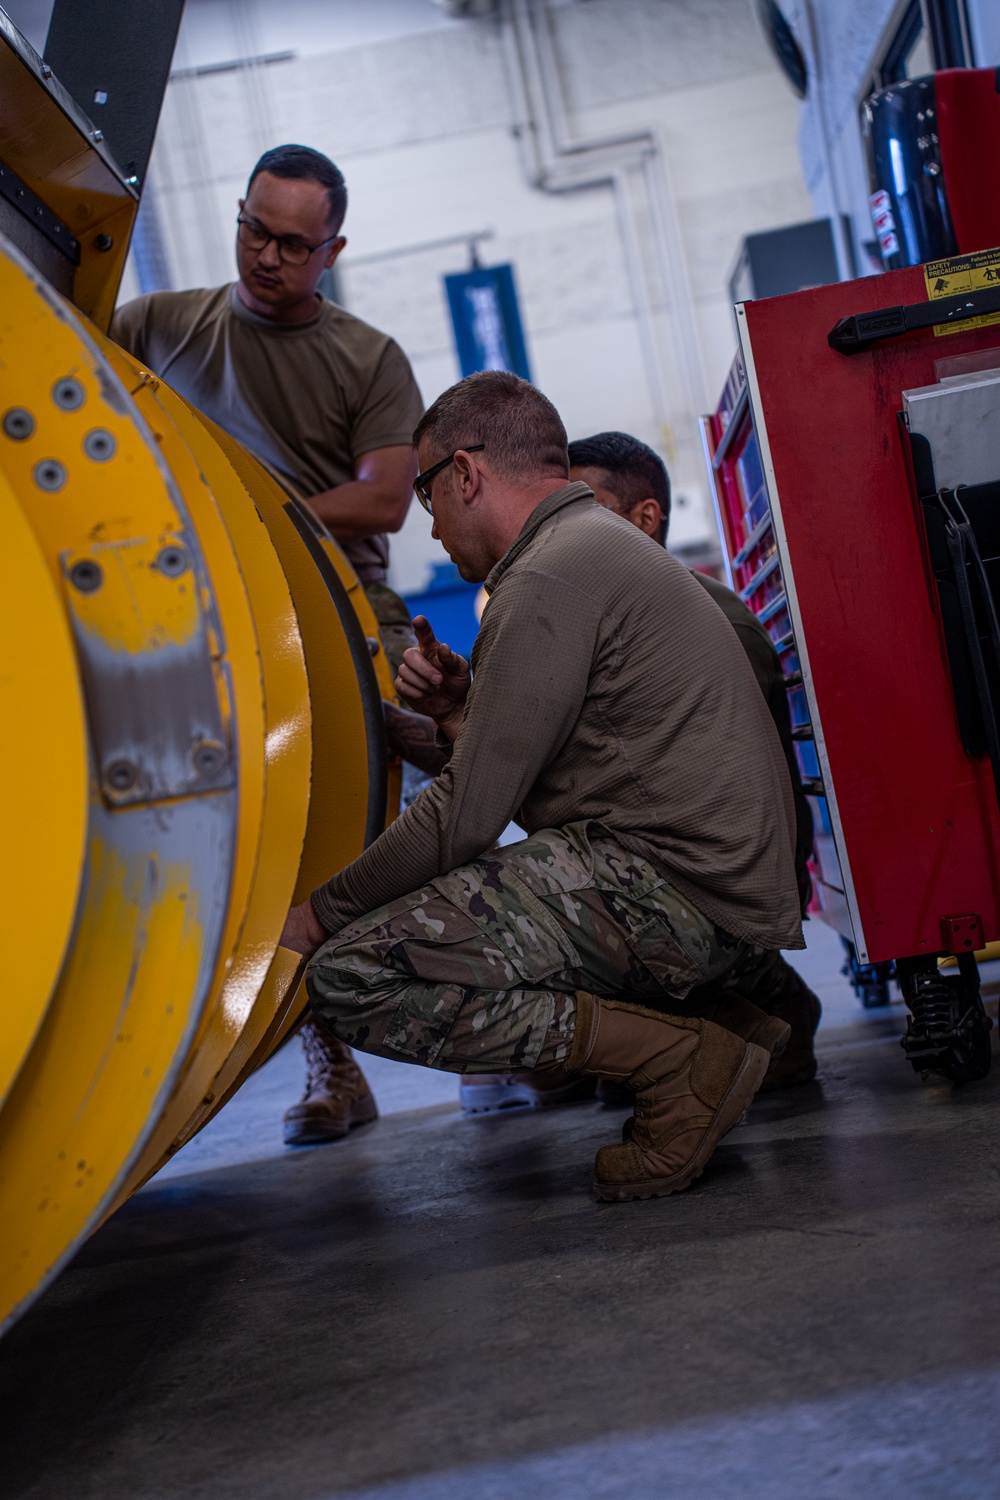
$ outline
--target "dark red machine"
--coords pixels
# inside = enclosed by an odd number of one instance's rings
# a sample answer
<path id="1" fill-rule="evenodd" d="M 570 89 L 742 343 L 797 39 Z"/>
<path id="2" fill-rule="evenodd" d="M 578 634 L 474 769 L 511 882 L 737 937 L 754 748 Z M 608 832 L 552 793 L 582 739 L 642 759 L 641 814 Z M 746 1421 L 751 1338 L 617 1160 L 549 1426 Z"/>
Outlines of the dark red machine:
<path id="1" fill-rule="evenodd" d="M 888 86 L 866 99 L 863 114 L 864 135 L 870 182 L 872 221 L 886 269 L 900 269 L 954 254 L 981 251 L 1000 243 L 1000 69 L 953 68 Z"/>
<path id="2" fill-rule="evenodd" d="M 960 1080 L 985 1074 L 991 1050 L 973 951 L 1000 936 L 1000 737 L 1000 642 L 994 595 L 1000 600 L 1000 263 L 999 251 L 737 306 L 740 351 L 718 409 L 702 423 L 722 542 L 732 585 L 765 624 L 784 662 L 797 750 L 816 818 L 814 911 L 853 947 L 856 978 L 877 990 L 894 971 L 912 1013 L 903 1046 L 917 1070 Z M 950 978 L 937 965 L 946 953 L 958 956 L 958 974 Z"/>

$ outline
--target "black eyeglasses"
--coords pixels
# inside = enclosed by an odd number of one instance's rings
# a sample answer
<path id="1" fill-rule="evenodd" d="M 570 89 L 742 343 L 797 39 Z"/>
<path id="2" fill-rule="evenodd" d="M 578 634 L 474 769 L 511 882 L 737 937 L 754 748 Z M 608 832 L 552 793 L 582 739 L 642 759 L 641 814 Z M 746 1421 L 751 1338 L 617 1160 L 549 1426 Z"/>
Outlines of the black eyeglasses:
<path id="1" fill-rule="evenodd" d="M 257 220 L 237 215 L 238 239 L 246 248 L 262 253 L 271 241 L 275 241 L 281 261 L 290 265 L 301 266 L 306 264 L 313 253 L 336 239 L 338 235 L 332 235 L 315 245 L 309 245 L 296 236 L 278 235 L 270 232 Z"/>
<path id="2" fill-rule="evenodd" d="M 431 495 L 431 484 L 435 476 L 453 461 L 458 451 L 471 453 L 481 451 L 485 448 L 486 444 L 478 444 L 465 447 L 455 451 L 416 477 L 413 487 L 419 501 L 428 514 L 433 515 Z"/>

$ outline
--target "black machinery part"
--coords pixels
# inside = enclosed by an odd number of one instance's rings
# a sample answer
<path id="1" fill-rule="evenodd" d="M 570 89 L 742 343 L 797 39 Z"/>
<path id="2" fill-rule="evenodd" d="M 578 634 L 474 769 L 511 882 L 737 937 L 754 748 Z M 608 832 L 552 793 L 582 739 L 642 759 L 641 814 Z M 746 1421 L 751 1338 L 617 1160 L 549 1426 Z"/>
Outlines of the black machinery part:
<path id="1" fill-rule="evenodd" d="M 969 318 L 986 315 L 1000 311 L 1000 285 L 926 302 L 878 309 L 841 318 L 828 335 L 828 343 L 834 351 L 847 355 L 860 353 L 878 342 L 927 328 L 957 324 Z"/>
<path id="2" fill-rule="evenodd" d="M 141 188 L 145 178 L 167 84 L 185 0 L 76 0 L 54 0 L 44 50 L 44 60 L 86 116 L 97 127 L 128 180 Z"/>
<path id="3" fill-rule="evenodd" d="M 871 95 L 863 104 L 862 123 L 871 193 L 885 202 L 891 215 L 891 233 L 879 236 L 882 258 L 886 269 L 897 269 L 957 255 L 959 249 L 949 210 L 936 116 L 937 108 L 935 78 L 932 74 L 916 78 L 899 80 Z"/>
<path id="4" fill-rule="evenodd" d="M 939 1077 L 958 1083 L 975 1081 L 987 1077 L 991 1063 L 990 1031 L 993 1023 L 983 1006 L 980 994 L 978 967 L 973 954 L 960 954 L 957 959 L 959 974 L 948 977 L 940 971 L 934 956 L 897 960 L 897 979 L 910 1012 L 909 1024 L 900 1044 L 914 1069 L 924 1079 Z"/>

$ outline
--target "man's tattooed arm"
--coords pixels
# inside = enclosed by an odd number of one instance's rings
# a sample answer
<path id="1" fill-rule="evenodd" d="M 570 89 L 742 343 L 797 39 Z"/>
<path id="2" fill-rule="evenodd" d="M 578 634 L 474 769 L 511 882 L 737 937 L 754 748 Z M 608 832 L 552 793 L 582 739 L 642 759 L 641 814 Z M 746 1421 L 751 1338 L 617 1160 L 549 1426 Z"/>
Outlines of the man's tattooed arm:
<path id="1" fill-rule="evenodd" d="M 450 758 L 451 750 L 440 748 L 436 742 L 437 725 L 432 718 L 402 708 L 384 699 L 383 708 L 388 746 L 392 755 L 397 755 L 432 777 L 438 775 Z"/>

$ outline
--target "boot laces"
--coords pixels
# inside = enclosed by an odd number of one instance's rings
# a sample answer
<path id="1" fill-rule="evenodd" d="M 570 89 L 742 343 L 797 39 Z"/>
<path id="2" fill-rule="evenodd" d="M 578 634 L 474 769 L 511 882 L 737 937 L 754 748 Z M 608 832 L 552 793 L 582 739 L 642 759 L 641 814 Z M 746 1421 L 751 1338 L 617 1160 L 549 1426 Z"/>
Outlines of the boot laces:
<path id="1" fill-rule="evenodd" d="M 324 1034 L 316 1024 L 310 1024 L 303 1028 L 302 1036 L 307 1067 L 305 1090 L 307 1096 L 315 1092 L 324 1092 L 335 1098 L 339 1098 L 349 1091 L 349 1086 L 358 1070 L 352 1059 L 337 1038 Z"/>

